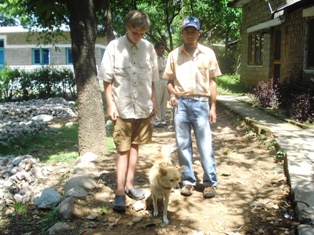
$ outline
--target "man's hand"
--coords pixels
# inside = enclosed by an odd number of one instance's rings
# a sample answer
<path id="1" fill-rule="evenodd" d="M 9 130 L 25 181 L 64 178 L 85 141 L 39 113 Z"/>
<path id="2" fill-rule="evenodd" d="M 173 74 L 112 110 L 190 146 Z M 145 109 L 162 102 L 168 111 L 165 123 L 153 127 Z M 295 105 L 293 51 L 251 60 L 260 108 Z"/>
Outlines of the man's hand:
<path id="1" fill-rule="evenodd" d="M 116 121 L 119 116 L 118 111 L 117 113 L 116 109 L 110 108 L 108 108 L 107 114 L 110 120 L 115 121 Z"/>
<path id="2" fill-rule="evenodd" d="M 211 124 L 212 124 L 216 123 L 217 119 L 216 112 L 214 110 L 210 110 L 209 116 L 209 120 Z"/>
<path id="3" fill-rule="evenodd" d="M 172 107 L 176 107 L 178 105 L 178 101 L 175 96 L 171 96 L 170 100 L 170 104 Z"/>

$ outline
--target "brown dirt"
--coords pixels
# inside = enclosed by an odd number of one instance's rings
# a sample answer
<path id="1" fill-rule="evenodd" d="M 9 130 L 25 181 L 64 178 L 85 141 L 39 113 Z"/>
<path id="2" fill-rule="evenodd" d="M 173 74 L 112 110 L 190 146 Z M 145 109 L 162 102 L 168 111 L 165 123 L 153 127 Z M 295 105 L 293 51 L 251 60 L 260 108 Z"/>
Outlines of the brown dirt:
<path id="1" fill-rule="evenodd" d="M 161 223 L 161 215 L 156 218 L 152 216 L 151 209 L 149 205 L 144 209 L 136 212 L 133 208 L 134 200 L 127 198 L 128 207 L 125 214 L 114 213 L 111 208 L 115 187 L 115 157 L 113 153 L 99 159 L 97 164 L 100 175 L 97 179 L 99 186 L 88 194 L 87 198 L 76 200 L 73 218 L 67 221 L 71 229 L 66 234 L 98 235 L 103 234 L 169 234 L 173 235 L 194 234 L 218 235 L 223 234 L 288 234 L 294 229 L 295 221 L 285 217 L 294 216 L 288 199 L 290 191 L 286 178 L 282 170 L 284 163 L 275 161 L 275 145 L 271 136 L 258 136 L 236 115 L 223 107 L 218 108 L 218 122 L 212 126 L 213 134 L 213 144 L 216 157 L 217 173 L 219 184 L 216 197 L 211 199 L 202 199 L 202 171 L 197 150 L 194 144 L 194 170 L 199 182 L 192 196 L 188 197 L 181 196 L 178 190 L 171 193 L 168 211 L 169 226 Z M 153 163 L 154 157 L 162 145 L 175 143 L 173 130 L 166 128 L 155 128 L 152 144 L 141 147 L 135 185 L 145 189 L 149 196 L 148 172 Z M 8 226 L 3 230 L 6 234 L 22 234 L 33 231 L 27 234 L 43 234 L 40 230 L 43 225 L 39 223 L 43 218 L 45 213 L 38 211 L 35 207 L 30 205 L 27 216 L 21 216 L 17 215 L 10 218 Z M 47 186 L 57 186 L 58 191 L 67 179 L 68 173 L 74 165 L 57 165 L 56 170 L 63 168 L 64 173 L 46 183 Z M 96 219 L 91 221 L 86 218 L 90 215 L 97 215 Z M 136 217 L 141 217 L 140 222 L 133 223 L 132 220 Z M 176 155 L 172 154 L 172 159 L 176 165 Z M 146 205 L 145 200 L 141 202 Z M 22 222 L 28 218 L 26 222 Z"/>

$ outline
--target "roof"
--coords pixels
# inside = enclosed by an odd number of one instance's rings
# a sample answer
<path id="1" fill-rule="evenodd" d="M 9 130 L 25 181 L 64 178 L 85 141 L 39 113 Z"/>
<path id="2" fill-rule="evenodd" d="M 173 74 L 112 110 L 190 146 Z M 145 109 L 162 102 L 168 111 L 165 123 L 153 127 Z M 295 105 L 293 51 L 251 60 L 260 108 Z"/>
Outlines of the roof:
<path id="1" fill-rule="evenodd" d="M 29 32 L 29 30 L 28 29 L 21 26 L 2 26 L 4 27 L 0 27 L 0 33 L 16 33 Z M 69 26 L 63 25 L 60 28 L 61 30 L 66 31 L 70 31 Z M 41 31 L 42 29 L 40 28 L 37 30 Z"/>
<path id="2" fill-rule="evenodd" d="M 0 33 L 13 33 L 28 32 L 28 29 L 26 29 L 21 26 L 3 26 L 5 27 L 0 27 Z"/>
<path id="3" fill-rule="evenodd" d="M 300 7 L 301 5 L 306 6 L 310 4 L 313 4 L 313 0 L 293 0 L 291 2 L 279 7 L 274 10 L 272 10 L 272 13 L 278 12 L 282 10 L 284 10 L 288 8 L 296 7 Z M 232 1 L 228 2 L 227 6 L 233 8 L 241 8 L 245 5 L 252 1 L 253 0 L 230 0 Z M 266 4 L 267 2 L 271 5 L 271 1 L 270 3 L 268 0 L 266 0 Z"/>

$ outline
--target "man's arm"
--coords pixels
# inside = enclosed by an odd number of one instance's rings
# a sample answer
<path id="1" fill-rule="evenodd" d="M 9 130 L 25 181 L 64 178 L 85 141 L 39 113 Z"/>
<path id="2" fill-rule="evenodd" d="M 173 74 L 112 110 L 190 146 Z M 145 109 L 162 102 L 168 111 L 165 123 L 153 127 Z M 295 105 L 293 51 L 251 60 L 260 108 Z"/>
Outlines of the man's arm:
<path id="1" fill-rule="evenodd" d="M 114 102 L 112 95 L 112 84 L 104 81 L 103 84 L 104 84 L 104 88 L 106 100 L 108 110 L 107 111 L 108 116 L 110 119 L 111 120 L 115 121 L 119 115 L 118 114 L 115 103 Z"/>
<path id="2" fill-rule="evenodd" d="M 172 80 L 168 80 L 167 86 L 168 92 L 170 96 L 170 104 L 173 108 L 174 107 L 178 105 L 178 100 L 176 99 L 174 85 L 174 81 Z"/>
<path id="3" fill-rule="evenodd" d="M 216 78 L 214 77 L 212 78 L 210 78 L 210 103 L 210 110 L 209 119 L 210 123 L 216 123 L 217 118 L 216 113 L 216 105 L 217 87 Z"/>
<path id="4" fill-rule="evenodd" d="M 155 91 L 154 82 L 152 82 L 152 97 L 151 97 L 153 104 L 153 109 L 150 115 L 153 119 L 157 114 L 158 110 L 157 109 L 156 100 Z"/>

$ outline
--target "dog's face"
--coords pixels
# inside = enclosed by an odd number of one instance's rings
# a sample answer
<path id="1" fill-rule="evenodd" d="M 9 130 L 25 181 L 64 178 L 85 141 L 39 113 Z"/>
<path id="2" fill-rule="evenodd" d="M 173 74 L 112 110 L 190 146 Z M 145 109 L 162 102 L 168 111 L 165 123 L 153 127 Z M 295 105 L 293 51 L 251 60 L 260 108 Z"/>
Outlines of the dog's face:
<path id="1" fill-rule="evenodd" d="M 171 188 L 178 189 L 179 187 L 179 182 L 181 182 L 181 174 L 184 167 L 185 166 L 182 166 L 178 168 L 174 167 L 161 167 L 159 170 L 162 176 L 160 179 L 162 185 L 166 188 Z"/>

